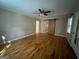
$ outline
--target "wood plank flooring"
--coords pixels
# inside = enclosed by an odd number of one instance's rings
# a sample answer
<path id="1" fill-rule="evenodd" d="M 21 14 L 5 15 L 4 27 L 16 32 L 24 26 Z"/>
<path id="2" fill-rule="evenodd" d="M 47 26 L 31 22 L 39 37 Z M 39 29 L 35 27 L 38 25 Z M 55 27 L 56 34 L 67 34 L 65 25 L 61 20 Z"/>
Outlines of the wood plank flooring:
<path id="1" fill-rule="evenodd" d="M 9 59 L 77 59 L 72 49 L 69 45 L 66 39 L 67 38 L 56 36 L 55 36 L 47 34 L 39 34 L 37 35 L 33 35 L 29 37 L 21 39 L 22 40 L 18 40 L 9 44 L 4 48 L 5 50 L 4 54 L 3 55 L 3 56 L 7 56 L 11 58 Z"/>

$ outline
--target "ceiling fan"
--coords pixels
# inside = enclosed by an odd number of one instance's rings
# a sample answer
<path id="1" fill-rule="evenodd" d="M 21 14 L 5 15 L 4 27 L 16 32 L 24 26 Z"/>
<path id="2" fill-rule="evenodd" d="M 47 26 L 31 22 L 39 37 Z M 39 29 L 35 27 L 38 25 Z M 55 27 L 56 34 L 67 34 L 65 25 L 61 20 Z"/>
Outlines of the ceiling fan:
<path id="1" fill-rule="evenodd" d="M 39 17 L 41 15 L 48 16 L 48 13 L 51 13 L 51 11 L 46 11 L 43 9 L 38 9 L 39 13 L 33 13 L 35 14 L 39 14 Z"/>

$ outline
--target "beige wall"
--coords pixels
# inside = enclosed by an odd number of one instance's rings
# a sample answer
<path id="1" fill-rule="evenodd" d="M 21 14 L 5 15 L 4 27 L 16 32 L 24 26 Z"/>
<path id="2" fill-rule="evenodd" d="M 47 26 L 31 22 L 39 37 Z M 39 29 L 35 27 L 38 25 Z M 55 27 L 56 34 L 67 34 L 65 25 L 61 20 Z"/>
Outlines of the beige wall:
<path id="1" fill-rule="evenodd" d="M 36 27 L 35 22 L 36 20 L 32 18 L 25 16 L 12 12 L 1 9 L 0 10 L 0 38 L 2 34 L 3 35 L 6 37 L 6 41 L 12 40 L 17 38 L 21 37 L 35 33 Z"/>
<path id="2" fill-rule="evenodd" d="M 60 36 L 66 36 L 67 24 L 67 19 L 64 17 L 60 19 L 56 19 L 55 31 L 55 35 Z M 40 26 L 41 29 L 40 30 L 41 33 L 45 33 L 48 32 L 48 21 L 44 20 L 45 21 L 40 21 L 41 25 Z"/>
<path id="3" fill-rule="evenodd" d="M 56 21 L 55 34 L 55 35 L 62 36 L 66 36 L 67 23 L 67 19 L 65 18 L 60 18 L 62 19 L 57 19 Z"/>

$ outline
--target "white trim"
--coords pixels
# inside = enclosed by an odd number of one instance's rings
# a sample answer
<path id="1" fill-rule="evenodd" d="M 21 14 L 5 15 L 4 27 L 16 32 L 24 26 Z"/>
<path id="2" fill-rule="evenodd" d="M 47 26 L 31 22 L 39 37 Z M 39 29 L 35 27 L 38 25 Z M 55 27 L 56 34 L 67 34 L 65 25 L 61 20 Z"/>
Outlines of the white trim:
<path id="1" fill-rule="evenodd" d="M 34 33 L 27 35 L 17 38 L 7 41 L 6 43 L 12 43 L 10 42 L 15 41 L 26 37 L 36 34 Z"/>
<path id="2" fill-rule="evenodd" d="M 57 36 L 67 37 L 66 38 L 68 37 L 65 35 L 55 34 Z"/>
<path id="3" fill-rule="evenodd" d="M 72 47 L 72 45 L 70 41 L 68 40 L 71 38 L 67 38 L 67 40 L 70 46 Z"/>

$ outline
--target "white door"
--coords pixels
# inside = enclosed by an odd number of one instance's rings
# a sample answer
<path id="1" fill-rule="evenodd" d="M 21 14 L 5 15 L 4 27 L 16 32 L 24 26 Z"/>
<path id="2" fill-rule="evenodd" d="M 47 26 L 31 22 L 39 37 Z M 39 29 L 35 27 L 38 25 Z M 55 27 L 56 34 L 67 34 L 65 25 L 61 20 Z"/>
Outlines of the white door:
<path id="1" fill-rule="evenodd" d="M 77 36 L 76 45 L 79 50 L 79 28 L 78 30 Z"/>
<path id="2" fill-rule="evenodd" d="M 77 48 L 79 48 L 79 19 L 78 21 L 76 31 L 75 39 L 74 42 Z"/>

